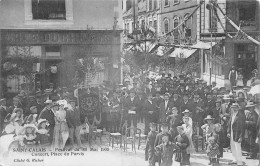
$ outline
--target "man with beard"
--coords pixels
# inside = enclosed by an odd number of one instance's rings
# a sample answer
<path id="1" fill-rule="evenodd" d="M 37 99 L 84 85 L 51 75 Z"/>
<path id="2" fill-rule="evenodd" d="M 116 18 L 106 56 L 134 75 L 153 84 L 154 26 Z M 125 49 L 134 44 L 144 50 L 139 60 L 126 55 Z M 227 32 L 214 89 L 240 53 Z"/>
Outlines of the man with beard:
<path id="1" fill-rule="evenodd" d="M 245 141 L 246 145 L 244 146 L 249 147 L 250 155 L 247 159 L 255 159 L 257 156 L 258 147 L 256 143 L 255 143 L 257 135 L 257 127 L 256 129 L 257 121 L 259 116 L 258 115 L 255 111 L 255 105 L 253 103 L 249 102 L 245 107 L 246 107 L 245 113 L 246 119 L 246 132 L 245 137 L 248 137 L 247 141 Z"/>
<path id="2" fill-rule="evenodd" d="M 227 135 L 230 139 L 231 140 L 230 145 L 232 153 L 232 155 L 234 159 L 234 161 L 229 163 L 230 164 L 237 164 L 238 166 L 242 166 L 243 164 L 242 160 L 242 156 L 241 143 L 244 138 L 246 124 L 245 123 L 246 118 L 243 110 L 239 109 L 239 105 L 237 103 L 233 103 L 231 107 L 231 118 L 228 127 L 228 135 Z"/>

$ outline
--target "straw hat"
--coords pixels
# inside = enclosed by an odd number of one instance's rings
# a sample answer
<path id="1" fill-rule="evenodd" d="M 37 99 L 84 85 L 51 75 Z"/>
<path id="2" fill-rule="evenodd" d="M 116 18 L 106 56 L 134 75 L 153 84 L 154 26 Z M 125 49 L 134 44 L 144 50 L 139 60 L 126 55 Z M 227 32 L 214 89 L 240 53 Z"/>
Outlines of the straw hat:
<path id="1" fill-rule="evenodd" d="M 34 133 L 38 132 L 37 131 L 37 127 L 33 124 L 25 124 L 21 130 L 20 129 L 20 134 L 25 134 L 26 129 L 29 128 L 33 128 L 34 129 Z"/>
<path id="2" fill-rule="evenodd" d="M 43 119 L 39 119 L 38 121 L 37 128 L 39 129 L 42 123 L 47 123 L 46 125 L 48 125 L 48 121 L 49 120 Z"/>
<path id="3" fill-rule="evenodd" d="M 238 103 L 232 103 L 231 107 L 229 108 L 233 108 L 237 107 L 238 109 L 239 105 Z"/>
<path id="4" fill-rule="evenodd" d="M 206 122 L 206 120 L 214 120 L 214 117 L 213 119 L 211 115 L 207 115 L 207 116 L 204 120 L 205 124 Z"/>

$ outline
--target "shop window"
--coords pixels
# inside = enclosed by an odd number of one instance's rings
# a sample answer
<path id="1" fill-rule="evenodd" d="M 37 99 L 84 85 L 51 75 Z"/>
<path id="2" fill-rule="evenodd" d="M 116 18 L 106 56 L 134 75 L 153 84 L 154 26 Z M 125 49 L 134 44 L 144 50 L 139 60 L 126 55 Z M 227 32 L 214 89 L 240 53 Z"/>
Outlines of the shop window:
<path id="1" fill-rule="evenodd" d="M 170 20 L 166 19 L 164 21 L 164 32 L 167 33 L 169 32 L 169 21 Z"/>
<path id="2" fill-rule="evenodd" d="M 256 12 L 256 0 L 249 0 L 245 1 L 239 1 L 238 7 L 239 9 L 239 21 L 241 22 L 241 26 L 255 26 Z"/>
<path id="3" fill-rule="evenodd" d="M 8 46 L 7 48 L 6 46 L 7 52 L 7 57 L 26 56 L 28 56 L 41 57 L 42 53 L 42 51 L 41 46 Z"/>
<path id="4" fill-rule="evenodd" d="M 56 1 L 50 0 L 32 0 L 32 11 L 33 19 L 39 20 L 66 20 L 66 13 L 65 0 L 54 0 Z"/>
<path id="5" fill-rule="evenodd" d="M 46 57 L 60 57 L 60 46 L 45 46 Z"/>

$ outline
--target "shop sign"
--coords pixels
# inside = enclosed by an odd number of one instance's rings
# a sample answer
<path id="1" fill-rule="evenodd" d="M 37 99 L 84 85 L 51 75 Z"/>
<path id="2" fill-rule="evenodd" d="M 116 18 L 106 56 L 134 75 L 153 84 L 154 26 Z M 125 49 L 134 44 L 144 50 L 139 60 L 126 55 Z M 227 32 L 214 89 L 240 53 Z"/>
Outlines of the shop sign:
<path id="1" fill-rule="evenodd" d="M 57 44 L 113 44 L 119 44 L 120 42 L 120 36 L 118 35 L 116 39 L 113 39 L 113 33 L 109 31 L 42 31 L 38 32 L 34 31 L 7 31 L 2 33 L 3 34 L 3 38 L 4 44 Z"/>

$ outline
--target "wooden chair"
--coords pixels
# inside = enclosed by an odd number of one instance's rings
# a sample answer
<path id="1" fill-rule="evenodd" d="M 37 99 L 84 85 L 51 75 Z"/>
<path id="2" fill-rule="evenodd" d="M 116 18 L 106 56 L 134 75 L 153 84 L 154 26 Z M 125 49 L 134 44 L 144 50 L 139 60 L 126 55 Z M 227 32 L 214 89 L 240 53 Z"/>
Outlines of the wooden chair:
<path id="1" fill-rule="evenodd" d="M 96 141 L 97 136 L 98 137 L 100 138 L 100 142 L 102 145 L 102 136 L 103 130 L 99 129 L 96 128 L 98 127 L 93 127 L 93 132 L 92 130 L 93 137 Z"/>
<path id="2" fill-rule="evenodd" d="M 114 140 L 116 140 L 117 141 L 117 145 L 118 145 L 118 140 L 120 140 L 120 149 L 122 146 L 122 134 L 120 133 L 109 133 L 109 147 L 110 145 L 112 140 L 112 149 L 114 146 Z"/>
<path id="3" fill-rule="evenodd" d="M 137 128 L 135 127 L 128 127 L 130 128 L 126 128 L 126 131 L 124 136 L 123 137 L 124 147 L 124 151 L 127 151 L 127 146 L 129 142 L 132 146 L 132 152 L 133 150 L 136 154 L 136 149 L 135 144 L 136 138 Z"/>
<path id="4" fill-rule="evenodd" d="M 202 147 L 202 150 L 204 150 L 205 138 L 205 137 L 200 135 L 199 133 L 200 129 L 198 125 L 198 123 L 193 123 L 193 137 L 192 137 L 195 147 L 196 152 L 198 152 L 199 146 L 200 143 Z"/>
<path id="5" fill-rule="evenodd" d="M 137 132 L 136 132 L 135 136 L 138 140 L 138 151 L 139 149 L 141 144 L 141 140 L 145 140 L 146 142 L 147 135 L 143 134 L 142 133 L 141 129 L 137 128 Z"/>

